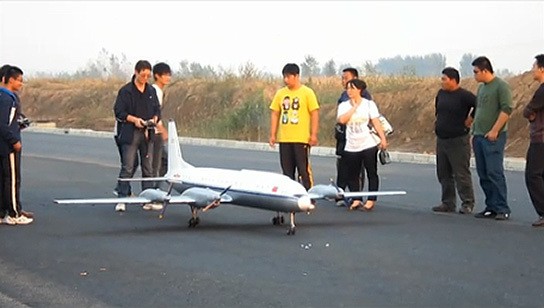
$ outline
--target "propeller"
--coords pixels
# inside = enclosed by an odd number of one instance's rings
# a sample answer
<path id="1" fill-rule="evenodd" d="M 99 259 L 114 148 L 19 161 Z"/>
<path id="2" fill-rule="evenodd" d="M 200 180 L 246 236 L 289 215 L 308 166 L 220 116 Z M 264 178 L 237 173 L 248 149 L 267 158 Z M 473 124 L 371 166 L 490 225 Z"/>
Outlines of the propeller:
<path id="1" fill-rule="evenodd" d="M 221 199 L 222 196 L 230 189 L 232 185 L 231 185 L 226 188 L 214 198 L 214 200 L 201 210 L 204 212 L 210 209 L 213 209 L 220 205 Z"/>
<path id="2" fill-rule="evenodd" d="M 345 202 L 346 206 L 349 206 L 351 203 L 351 198 L 346 198 L 344 194 L 344 190 L 338 187 L 334 180 L 331 177 L 330 181 L 332 186 L 336 189 L 338 197 L 341 197 L 344 202 Z"/>
<path id="3" fill-rule="evenodd" d="M 167 193 L 164 198 L 163 201 L 163 207 L 160 214 L 159 215 L 159 219 L 162 219 L 166 210 L 166 209 L 169 204 L 170 199 L 173 188 L 174 183 L 170 183 L 169 186 Z"/>

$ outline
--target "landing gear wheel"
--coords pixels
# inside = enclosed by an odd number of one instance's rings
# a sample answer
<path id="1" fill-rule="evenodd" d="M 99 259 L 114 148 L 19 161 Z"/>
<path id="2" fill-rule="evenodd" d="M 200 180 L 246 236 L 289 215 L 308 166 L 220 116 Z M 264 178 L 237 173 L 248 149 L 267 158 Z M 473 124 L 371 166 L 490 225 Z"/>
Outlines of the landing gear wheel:
<path id="1" fill-rule="evenodd" d="M 189 221 L 189 228 L 193 228 L 197 226 L 198 225 L 200 221 L 198 217 L 196 218 L 191 218 Z"/>
<path id="2" fill-rule="evenodd" d="M 290 227 L 288 230 L 287 235 L 295 235 L 296 229 L 296 227 Z"/>
<path id="3" fill-rule="evenodd" d="M 276 216 L 272 218 L 272 224 L 277 226 L 278 225 L 282 225 L 284 222 L 284 217 L 282 216 Z"/>

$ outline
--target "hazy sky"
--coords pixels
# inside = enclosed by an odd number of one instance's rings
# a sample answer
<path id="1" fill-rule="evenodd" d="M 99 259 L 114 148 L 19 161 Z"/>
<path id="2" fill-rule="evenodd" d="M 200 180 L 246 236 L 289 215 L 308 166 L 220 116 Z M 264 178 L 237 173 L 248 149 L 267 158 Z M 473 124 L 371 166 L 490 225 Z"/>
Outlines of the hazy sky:
<path id="1" fill-rule="evenodd" d="M 137 60 L 166 61 L 176 70 L 181 60 L 235 69 L 241 64 L 250 61 L 260 69 L 278 74 L 286 62 L 302 63 L 306 55 L 312 55 L 322 64 L 332 58 L 338 65 L 346 63 L 358 66 L 368 60 L 376 64 L 380 58 L 435 53 L 441 53 L 447 57 L 447 64 L 457 67 L 463 53 L 488 56 L 496 68 L 507 68 L 516 73 L 530 69 L 535 55 L 544 52 L 544 2 L 539 1 L 266 1 L 91 1 L 0 1 L 0 64 L 7 63 L 20 66 L 26 72 L 72 72 L 84 67 L 89 61 L 97 58 L 102 48 L 118 56 L 125 54 L 132 67 Z"/>

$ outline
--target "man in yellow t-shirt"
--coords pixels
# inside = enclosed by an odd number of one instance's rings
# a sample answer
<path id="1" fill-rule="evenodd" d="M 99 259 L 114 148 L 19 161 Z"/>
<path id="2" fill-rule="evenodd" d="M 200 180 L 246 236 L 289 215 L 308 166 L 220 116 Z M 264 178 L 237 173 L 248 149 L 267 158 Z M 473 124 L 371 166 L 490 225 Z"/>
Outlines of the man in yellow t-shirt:
<path id="1" fill-rule="evenodd" d="M 282 169 L 284 175 L 288 176 L 294 180 L 298 180 L 295 176 L 295 171 L 297 171 L 303 185 L 307 190 L 313 186 L 313 181 L 311 167 L 309 161 L 309 152 L 311 146 L 317 145 L 318 141 L 319 105 L 314 91 L 300 82 L 300 70 L 297 64 L 289 63 L 284 66 L 282 73 L 284 81 L 286 86 L 277 91 L 270 106 L 271 112 L 271 127 L 269 143 L 272 148 L 279 142 L 280 162 Z"/>

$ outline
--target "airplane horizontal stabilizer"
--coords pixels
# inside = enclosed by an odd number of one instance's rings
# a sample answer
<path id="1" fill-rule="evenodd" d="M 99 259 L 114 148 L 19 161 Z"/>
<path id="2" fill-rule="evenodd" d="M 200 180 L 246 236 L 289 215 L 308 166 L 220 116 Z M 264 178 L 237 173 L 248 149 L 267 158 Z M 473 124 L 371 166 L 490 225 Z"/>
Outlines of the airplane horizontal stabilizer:
<path id="1" fill-rule="evenodd" d="M 118 178 L 118 181 L 125 182 L 135 182 L 142 181 L 140 182 L 151 181 L 165 181 L 169 180 L 168 178 L 164 177 L 147 177 L 143 178 Z"/>
<path id="2" fill-rule="evenodd" d="M 114 204 L 118 203 L 137 204 L 149 203 L 153 201 L 149 199 L 141 197 L 123 197 L 119 198 L 108 198 L 74 199 L 60 199 L 54 200 L 54 203 L 61 204 Z"/>

